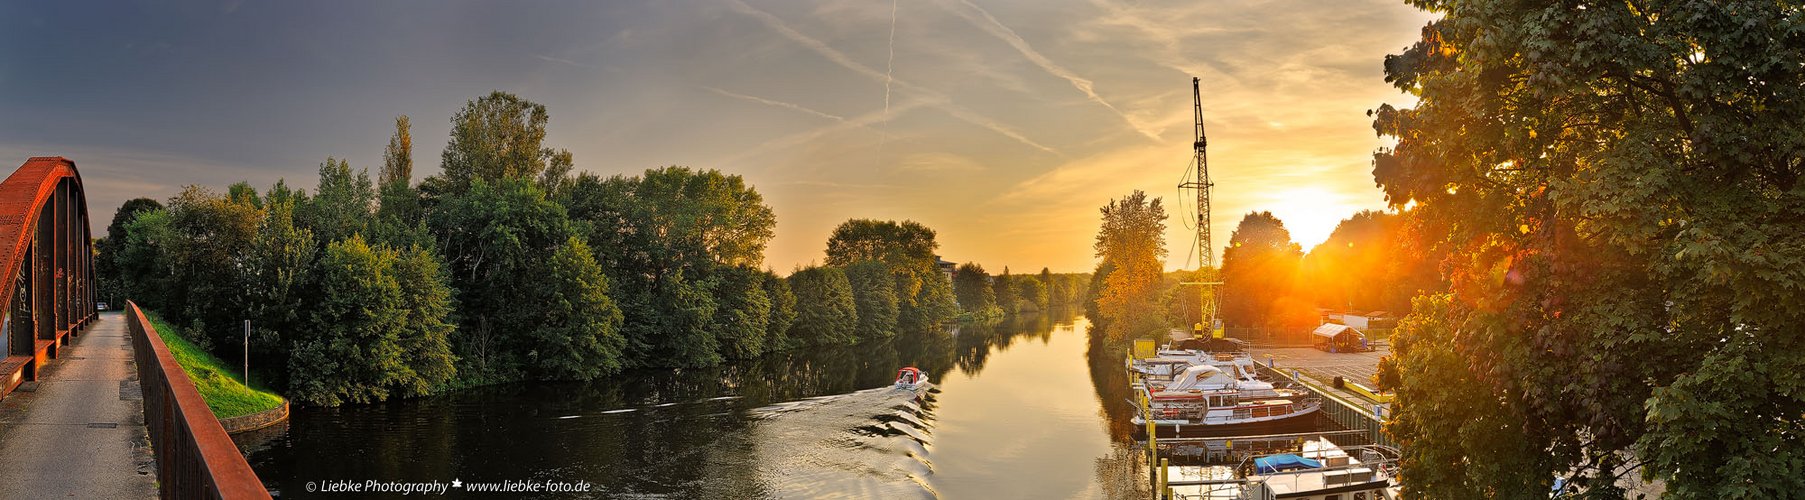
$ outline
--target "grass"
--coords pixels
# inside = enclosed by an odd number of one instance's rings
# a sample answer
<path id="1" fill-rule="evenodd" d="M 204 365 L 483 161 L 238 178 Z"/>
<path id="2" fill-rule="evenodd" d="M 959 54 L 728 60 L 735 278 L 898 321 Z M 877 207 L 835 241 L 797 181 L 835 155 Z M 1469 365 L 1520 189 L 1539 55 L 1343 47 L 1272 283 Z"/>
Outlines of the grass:
<path id="1" fill-rule="evenodd" d="M 252 414 L 282 406 L 283 399 L 273 392 L 245 385 L 243 376 L 216 357 L 189 342 L 179 329 L 175 328 L 153 313 L 146 312 L 147 317 L 216 417 L 222 419 Z"/>

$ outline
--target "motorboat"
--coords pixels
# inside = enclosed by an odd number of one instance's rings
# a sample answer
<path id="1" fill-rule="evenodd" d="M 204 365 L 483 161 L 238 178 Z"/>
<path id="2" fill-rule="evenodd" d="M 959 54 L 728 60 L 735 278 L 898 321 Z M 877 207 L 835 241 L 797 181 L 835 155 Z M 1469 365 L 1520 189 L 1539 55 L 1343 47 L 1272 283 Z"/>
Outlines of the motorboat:
<path id="1" fill-rule="evenodd" d="M 1327 438 L 1304 441 L 1300 452 L 1273 454 L 1251 458 L 1251 472 L 1240 496 L 1241 500 L 1262 500 L 1295 499 L 1302 500 L 1349 499 L 1376 500 L 1397 498 L 1398 492 L 1393 480 L 1397 475 L 1397 450 L 1386 447 L 1373 445 L 1342 449 Z"/>
<path id="2" fill-rule="evenodd" d="M 925 386 L 929 384 L 929 377 L 926 372 L 912 366 L 900 368 L 894 386 L 901 389 L 914 390 Z"/>
<path id="3" fill-rule="evenodd" d="M 1138 386 L 1154 424 L 1164 426 L 1222 426 L 1269 423 L 1303 417 L 1320 410 L 1321 400 L 1306 390 L 1276 387 L 1273 383 L 1242 375 L 1239 379 L 1215 364 L 1188 365 L 1168 382 L 1146 376 Z M 1134 418 L 1135 424 L 1145 424 L 1146 420 L 1141 414 Z"/>

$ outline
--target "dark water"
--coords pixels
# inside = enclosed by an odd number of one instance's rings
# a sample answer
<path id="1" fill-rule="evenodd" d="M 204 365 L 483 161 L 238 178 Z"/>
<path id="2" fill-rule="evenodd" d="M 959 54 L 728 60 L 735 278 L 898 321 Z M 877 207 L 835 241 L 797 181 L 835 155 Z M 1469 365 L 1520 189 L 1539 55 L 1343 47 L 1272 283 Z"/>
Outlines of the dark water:
<path id="1" fill-rule="evenodd" d="M 1086 320 L 1068 316 L 1031 318 L 951 332 L 903 336 L 885 343 L 783 354 L 730 366 L 700 370 L 632 372 L 607 380 L 581 384 L 524 383 L 466 390 L 434 397 L 362 406 L 296 409 L 289 423 L 240 440 L 251 451 L 250 463 L 271 490 L 283 497 L 346 497 L 306 492 L 310 481 L 587 481 L 593 490 L 569 498 L 1144 498 L 1146 470 L 1135 455 L 1121 358 L 1091 354 Z M 920 394 L 890 387 L 897 367 L 915 364 L 930 373 L 937 388 Z"/>

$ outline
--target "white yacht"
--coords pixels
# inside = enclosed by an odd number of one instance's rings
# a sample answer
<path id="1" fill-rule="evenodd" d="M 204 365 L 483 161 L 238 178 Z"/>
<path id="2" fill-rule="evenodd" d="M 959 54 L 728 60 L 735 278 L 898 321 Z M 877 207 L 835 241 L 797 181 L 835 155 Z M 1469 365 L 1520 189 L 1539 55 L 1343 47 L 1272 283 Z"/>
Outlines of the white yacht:
<path id="1" fill-rule="evenodd" d="M 1269 455 L 1253 458 L 1253 474 L 1249 476 L 1240 496 L 1241 500 L 1386 500 L 1398 498 L 1398 491 L 1392 479 L 1397 475 L 1395 450 L 1380 446 L 1353 447 L 1357 457 L 1326 439 L 1304 441 L 1301 452 Z"/>

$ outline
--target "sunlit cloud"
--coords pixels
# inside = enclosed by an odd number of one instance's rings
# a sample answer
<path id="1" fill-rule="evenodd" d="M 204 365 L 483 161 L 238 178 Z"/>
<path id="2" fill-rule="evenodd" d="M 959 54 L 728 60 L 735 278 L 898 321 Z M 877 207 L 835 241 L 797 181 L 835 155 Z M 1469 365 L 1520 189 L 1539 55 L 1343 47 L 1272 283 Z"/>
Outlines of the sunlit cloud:
<path id="1" fill-rule="evenodd" d="M 1218 254 L 1243 214 L 1273 210 L 1307 249 L 1354 211 L 1385 207 L 1371 176 L 1371 152 L 1390 143 L 1374 135 L 1366 109 L 1415 101 L 1383 82 L 1382 57 L 1415 41 L 1429 16 L 1395 0 L 1198 2 L 1187 0 L 898 0 L 694 0 L 681 2 L 595 2 L 516 10 L 466 4 L 369 4 L 245 3 L 226 24 L 187 10 L 163 10 L 154 29 L 135 17 L 41 3 L 20 8 L 45 25 L 9 24 L 0 52 L 10 75 L 57 74 L 59 78 L 8 78 L 0 100 L 1 155 L 64 154 L 81 164 L 99 220 L 129 196 L 165 199 L 187 183 L 222 187 L 240 179 L 262 187 L 282 177 L 311 191 L 318 163 L 328 155 L 349 158 L 354 168 L 376 167 L 396 114 L 413 117 L 417 177 L 435 174 L 454 112 L 472 98 L 500 89 L 545 105 L 551 114 L 546 146 L 572 150 L 578 170 L 613 176 L 676 163 L 741 175 L 764 195 L 780 220 L 765 261 L 778 270 L 821 259 L 827 234 L 847 218 L 915 219 L 937 229 L 944 256 L 993 268 L 1089 270 L 1100 205 L 1140 188 L 1168 207 L 1168 268 L 1195 267 L 1193 194 L 1177 189 L 1192 157 L 1191 77 L 1200 77 L 1214 191 L 1211 232 Z M 83 38 L 60 37 L 55 26 L 92 26 Z"/>

